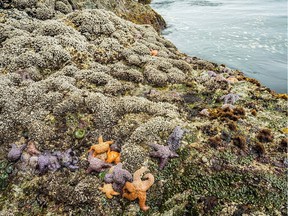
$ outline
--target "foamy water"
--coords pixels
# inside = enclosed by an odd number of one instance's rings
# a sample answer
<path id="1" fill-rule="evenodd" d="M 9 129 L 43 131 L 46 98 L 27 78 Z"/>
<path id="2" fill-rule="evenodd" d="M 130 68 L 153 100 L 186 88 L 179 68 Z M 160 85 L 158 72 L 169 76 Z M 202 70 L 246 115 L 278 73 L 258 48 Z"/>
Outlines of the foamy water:
<path id="1" fill-rule="evenodd" d="M 195 56 L 218 63 L 223 63 L 232 68 L 238 69 L 244 72 L 247 76 L 255 78 L 268 87 L 278 92 L 287 92 L 287 0 L 213 0 L 209 1 L 189 0 L 153 0 L 151 5 L 156 11 L 162 15 L 167 22 L 168 28 L 163 31 L 164 36 L 175 44 L 179 50 L 191 56 Z"/>

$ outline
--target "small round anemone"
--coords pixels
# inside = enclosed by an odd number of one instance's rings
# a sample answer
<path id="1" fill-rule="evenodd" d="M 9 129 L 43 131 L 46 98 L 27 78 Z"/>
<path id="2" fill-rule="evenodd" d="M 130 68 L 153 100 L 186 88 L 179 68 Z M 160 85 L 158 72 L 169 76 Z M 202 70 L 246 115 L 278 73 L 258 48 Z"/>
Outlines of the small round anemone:
<path id="1" fill-rule="evenodd" d="M 0 170 L 5 168 L 7 165 L 8 164 L 4 161 L 1 161 L 0 164 Z"/>
<path id="2" fill-rule="evenodd" d="M 7 187 L 8 183 L 8 180 L 7 182 L 9 175 L 5 172 L 1 174 L 0 177 L 0 189 L 3 189 Z"/>
<path id="3" fill-rule="evenodd" d="M 80 139 L 81 139 L 85 136 L 86 132 L 84 129 L 77 129 L 74 133 L 75 138 Z"/>
<path id="4" fill-rule="evenodd" d="M 0 175 L 0 179 L 2 182 L 6 181 L 6 180 L 9 176 L 9 174 L 5 172 Z"/>
<path id="5" fill-rule="evenodd" d="M 98 175 L 98 177 L 102 180 L 104 180 L 104 178 L 107 173 L 106 171 L 102 171 L 104 172 L 100 172 Z"/>
<path id="6" fill-rule="evenodd" d="M 11 165 L 7 166 L 5 170 L 7 174 L 11 174 L 13 171 L 13 167 L 14 166 Z"/>

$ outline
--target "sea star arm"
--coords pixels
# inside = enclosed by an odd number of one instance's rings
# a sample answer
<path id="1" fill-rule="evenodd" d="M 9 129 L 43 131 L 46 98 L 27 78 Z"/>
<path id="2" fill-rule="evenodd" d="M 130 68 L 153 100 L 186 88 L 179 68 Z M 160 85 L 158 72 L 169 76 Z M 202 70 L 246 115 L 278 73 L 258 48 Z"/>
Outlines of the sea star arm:
<path id="1" fill-rule="evenodd" d="M 111 194 L 114 195 L 119 195 L 121 193 L 114 191 L 112 191 Z"/>
<path id="2" fill-rule="evenodd" d="M 104 181 L 107 183 L 112 183 L 113 181 L 113 174 L 106 174 L 104 178 Z"/>
<path id="3" fill-rule="evenodd" d="M 148 144 L 149 146 L 154 148 L 156 150 L 160 150 L 162 146 L 162 145 L 157 144 L 153 143 L 155 144 L 151 143 L 153 144 Z"/>
<path id="4" fill-rule="evenodd" d="M 99 145 L 101 143 L 103 143 L 103 139 L 102 134 L 101 136 L 99 136 L 98 141 Z"/>
<path id="5" fill-rule="evenodd" d="M 160 158 L 159 169 L 162 170 L 168 162 L 169 158 L 167 157 L 165 158 Z"/>
<path id="6" fill-rule="evenodd" d="M 105 194 L 108 199 L 112 199 L 113 198 L 112 194 L 107 191 Z"/>
<path id="7" fill-rule="evenodd" d="M 103 161 L 102 167 L 104 168 L 108 168 L 112 167 L 112 165 L 108 163 L 104 162 Z"/>
<path id="8" fill-rule="evenodd" d="M 76 165 L 69 165 L 68 168 L 72 171 L 74 171 L 80 167 Z"/>
<path id="9" fill-rule="evenodd" d="M 145 204 L 146 202 L 146 192 L 142 192 L 138 194 L 139 204 L 140 208 L 144 211 L 148 210 L 150 208 Z"/>
<path id="10" fill-rule="evenodd" d="M 70 155 L 72 153 L 72 149 L 70 148 L 66 150 L 66 153 Z"/>
<path id="11" fill-rule="evenodd" d="M 87 174 L 88 172 L 88 174 L 92 172 L 94 170 L 89 166 L 86 171 Z"/>
<path id="12" fill-rule="evenodd" d="M 136 171 L 135 172 L 133 175 L 133 181 L 137 181 L 141 180 L 141 178 L 143 175 L 146 170 L 147 172 L 147 167 L 142 167 Z"/>
<path id="13" fill-rule="evenodd" d="M 113 144 L 115 142 L 113 141 L 106 141 L 105 143 L 109 145 Z"/>
<path id="14" fill-rule="evenodd" d="M 179 155 L 177 153 L 173 152 L 172 151 L 170 157 L 172 158 L 179 157 Z"/>
<path id="15" fill-rule="evenodd" d="M 155 152 L 151 152 L 149 155 L 152 157 L 161 157 L 161 156 L 160 152 L 154 151 Z"/>
<path id="16" fill-rule="evenodd" d="M 148 180 L 141 181 L 144 183 L 142 184 L 143 188 L 141 188 L 145 191 L 147 191 L 153 184 L 155 180 L 154 176 L 150 173 L 146 174 L 145 173 L 144 178 Z"/>
<path id="17" fill-rule="evenodd" d="M 126 181 L 132 181 L 133 179 L 131 173 L 130 174 L 127 170 L 127 172 L 123 172 L 123 176 Z"/>
<path id="18" fill-rule="evenodd" d="M 123 185 L 122 184 L 118 184 L 114 182 L 112 185 L 113 189 L 118 192 L 121 192 L 123 187 Z"/>
<path id="19" fill-rule="evenodd" d="M 117 164 L 121 162 L 120 153 L 119 156 L 115 159 L 114 163 L 115 161 L 115 164 Z"/>
<path id="20" fill-rule="evenodd" d="M 24 144 L 20 146 L 20 150 L 23 151 L 27 146 L 27 144 Z"/>

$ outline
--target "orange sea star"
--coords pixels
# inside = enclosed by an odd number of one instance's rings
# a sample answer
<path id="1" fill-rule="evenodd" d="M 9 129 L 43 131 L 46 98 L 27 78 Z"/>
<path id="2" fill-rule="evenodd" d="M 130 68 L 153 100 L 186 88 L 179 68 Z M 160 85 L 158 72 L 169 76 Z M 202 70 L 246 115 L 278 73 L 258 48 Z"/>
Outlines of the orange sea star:
<path id="1" fill-rule="evenodd" d="M 121 194 L 115 191 L 114 190 L 112 186 L 112 184 L 104 184 L 103 187 L 98 187 L 98 189 L 105 193 L 107 198 L 112 199 L 113 197 L 113 196 Z"/>
<path id="2" fill-rule="evenodd" d="M 94 149 L 93 156 L 96 157 L 97 155 L 98 154 L 103 153 L 109 150 L 109 146 L 113 143 L 113 141 L 109 141 L 103 142 L 103 139 L 101 135 L 98 139 L 98 144 L 92 145 L 89 150 L 88 152 L 93 151 Z"/>
<path id="3" fill-rule="evenodd" d="M 158 51 L 156 50 L 151 50 L 151 52 L 150 52 L 152 56 L 157 56 L 158 55 Z"/>
<path id="4" fill-rule="evenodd" d="M 115 164 L 118 164 L 120 161 L 120 153 L 115 151 L 110 151 L 110 148 L 107 153 L 107 157 L 106 162 L 111 163 L 115 162 Z"/>
<path id="5" fill-rule="evenodd" d="M 139 169 L 133 174 L 133 182 L 126 182 L 126 183 L 123 189 L 123 194 L 122 196 L 132 201 L 138 198 L 139 200 L 139 205 L 142 210 L 145 211 L 149 209 L 149 207 L 145 205 L 146 199 L 146 191 L 153 185 L 154 181 L 154 177 L 151 173 L 145 174 L 143 177 L 147 180 L 142 181 L 141 178 L 145 171 L 147 171 L 147 167 L 143 167 Z"/>

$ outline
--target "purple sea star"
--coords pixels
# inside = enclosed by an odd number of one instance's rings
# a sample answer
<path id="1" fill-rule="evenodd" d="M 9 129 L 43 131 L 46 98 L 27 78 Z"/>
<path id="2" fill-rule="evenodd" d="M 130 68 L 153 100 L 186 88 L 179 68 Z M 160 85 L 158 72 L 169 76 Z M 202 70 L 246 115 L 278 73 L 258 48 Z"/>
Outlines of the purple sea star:
<path id="1" fill-rule="evenodd" d="M 61 165 L 59 163 L 58 158 L 50 153 L 50 152 L 47 151 L 39 155 L 38 160 L 38 167 L 40 174 L 42 174 L 49 170 L 51 171 L 55 171 L 61 167 Z"/>
<path id="2" fill-rule="evenodd" d="M 211 77 L 216 77 L 217 75 L 218 74 L 213 71 L 207 71 L 207 74 Z"/>
<path id="3" fill-rule="evenodd" d="M 220 98 L 221 100 L 224 99 L 224 104 L 234 104 L 238 99 L 239 101 L 240 97 L 238 94 L 228 93 L 230 94 L 225 95 Z"/>
<path id="4" fill-rule="evenodd" d="M 180 126 L 176 126 L 173 131 L 170 135 L 167 142 L 168 145 L 170 150 L 174 152 L 176 152 L 176 150 L 180 147 L 181 143 L 182 142 L 180 142 L 185 132 L 186 131 L 182 130 Z"/>
<path id="5" fill-rule="evenodd" d="M 7 156 L 9 161 L 18 161 L 16 160 L 20 159 L 21 156 L 23 151 L 26 147 L 28 145 L 24 144 L 18 147 L 16 144 L 11 144 L 11 149 L 8 154 L 8 156 Z"/>
<path id="6" fill-rule="evenodd" d="M 213 81 L 220 82 L 225 81 L 227 82 L 226 78 L 221 74 L 218 74 L 213 71 L 207 71 L 207 72 L 203 74 L 202 79 L 203 77 L 203 81 L 205 81 L 209 80 L 209 78 Z"/>
<path id="7" fill-rule="evenodd" d="M 78 160 L 78 158 L 77 158 L 72 150 L 73 149 L 69 149 L 64 152 L 57 151 L 52 154 L 56 156 L 57 156 L 62 166 L 63 166 L 71 170 L 72 171 L 74 171 L 79 168 L 76 164 L 77 164 Z"/>
<path id="8" fill-rule="evenodd" d="M 101 160 L 101 159 L 94 157 L 93 156 L 93 152 L 95 151 L 91 151 L 90 153 L 89 151 L 88 159 L 89 163 L 89 167 L 88 167 L 86 172 L 89 173 L 94 172 L 92 171 L 99 172 L 100 172 L 107 168 L 113 167 L 112 166 L 112 165 Z"/>
<path id="9" fill-rule="evenodd" d="M 122 192 L 122 190 L 124 186 L 127 181 L 132 182 L 133 178 L 132 179 L 132 174 L 128 171 L 124 169 L 122 169 L 122 163 L 118 163 L 117 165 L 113 167 L 113 169 L 112 173 L 107 173 L 105 176 L 104 181 L 107 183 L 113 183 L 112 186 L 114 190 L 118 192 Z"/>
<path id="10" fill-rule="evenodd" d="M 170 150 L 169 146 L 165 146 L 157 144 L 147 144 L 152 147 L 153 147 L 155 151 L 150 153 L 150 156 L 153 157 L 159 158 L 159 169 L 162 170 L 165 166 L 169 160 L 169 158 L 172 158 L 179 157 L 179 155 L 175 153 L 176 152 Z"/>

